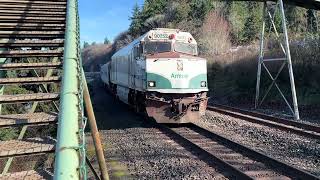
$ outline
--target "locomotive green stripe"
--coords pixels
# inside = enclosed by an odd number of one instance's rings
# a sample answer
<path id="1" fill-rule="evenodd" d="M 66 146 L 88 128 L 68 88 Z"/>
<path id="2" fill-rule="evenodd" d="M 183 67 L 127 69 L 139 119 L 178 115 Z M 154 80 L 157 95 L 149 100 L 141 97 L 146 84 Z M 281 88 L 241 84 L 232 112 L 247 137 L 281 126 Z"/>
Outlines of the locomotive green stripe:
<path id="1" fill-rule="evenodd" d="M 189 87 L 189 88 L 193 89 L 197 89 L 202 88 L 200 89 L 205 88 L 205 89 L 208 87 L 201 87 L 201 81 L 206 81 L 207 83 L 207 74 L 202 74 L 198 75 L 194 77 L 190 80 Z"/>
<path id="2" fill-rule="evenodd" d="M 152 81 L 154 81 L 156 83 L 156 87 L 147 87 L 150 89 L 170 89 L 172 88 L 172 84 L 171 84 L 170 80 L 169 80 L 166 78 L 160 75 L 152 73 L 147 73 L 147 82 Z"/>
<path id="3" fill-rule="evenodd" d="M 156 87 L 147 87 L 150 89 L 173 89 L 172 84 L 169 79 L 168 79 L 165 77 L 158 74 L 152 73 L 147 73 L 147 82 L 152 81 L 153 81 L 156 83 Z M 207 83 L 207 75 L 205 74 L 199 74 L 191 79 L 189 83 L 188 89 L 207 89 L 207 87 L 201 87 L 201 83 L 202 81 L 206 81 Z"/>

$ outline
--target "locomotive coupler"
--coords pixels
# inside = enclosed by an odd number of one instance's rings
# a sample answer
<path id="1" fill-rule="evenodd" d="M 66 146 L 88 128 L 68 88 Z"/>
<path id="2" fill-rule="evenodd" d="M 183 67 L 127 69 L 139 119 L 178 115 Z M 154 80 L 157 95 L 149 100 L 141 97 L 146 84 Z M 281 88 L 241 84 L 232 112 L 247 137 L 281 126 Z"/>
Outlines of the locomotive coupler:
<path id="1" fill-rule="evenodd" d="M 201 102 L 203 101 L 202 98 L 195 98 L 197 99 L 191 98 L 184 98 L 182 99 L 176 100 L 172 100 L 171 103 L 171 111 L 177 114 L 182 114 L 186 113 L 190 108 L 191 110 L 192 111 L 199 111 L 199 107 Z"/>

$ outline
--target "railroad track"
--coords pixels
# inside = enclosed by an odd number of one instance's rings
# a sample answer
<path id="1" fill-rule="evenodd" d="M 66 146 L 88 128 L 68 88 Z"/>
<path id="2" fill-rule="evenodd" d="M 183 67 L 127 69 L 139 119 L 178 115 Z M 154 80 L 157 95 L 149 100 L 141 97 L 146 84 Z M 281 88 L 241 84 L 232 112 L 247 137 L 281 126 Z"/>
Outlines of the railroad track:
<path id="1" fill-rule="evenodd" d="M 234 117 L 254 123 L 267 126 L 270 127 L 279 129 L 290 132 L 310 138 L 319 139 L 320 139 L 320 126 L 313 125 L 305 123 L 281 118 L 267 115 L 260 113 L 241 109 L 223 105 L 215 104 L 211 106 L 208 106 L 207 110 L 208 110 Z"/>
<path id="2" fill-rule="evenodd" d="M 263 154 L 237 143 L 194 124 L 190 124 L 186 125 L 172 127 L 172 125 L 160 125 L 160 129 L 170 136 L 178 141 L 190 150 L 195 154 L 202 157 L 209 165 L 211 165 L 228 178 L 233 179 L 309 179 L 319 179 L 319 178 L 305 171 L 301 170 Z"/>
<path id="3" fill-rule="evenodd" d="M 18 88 L 23 87 L 28 89 L 27 94 L 23 91 L 14 91 L 10 92 L 6 91 L 0 95 L 0 103 L 2 107 L 11 107 L 11 111 L 4 115 L 0 115 L 0 129 L 15 129 L 19 133 L 19 137 L 5 141 L 0 141 L 0 179 L 51 179 L 53 175 L 52 159 L 56 144 L 56 135 L 60 95 L 60 88 L 63 56 L 64 50 L 64 41 L 66 22 L 66 12 L 67 0 L 0 0 L 0 69 L 2 73 L 0 79 L 0 86 L 6 88 Z M 7 72 L 14 73 L 18 75 L 14 77 L 8 77 Z M 48 133 L 43 133 L 42 129 L 50 129 L 52 130 Z M 23 76 L 18 72 L 26 72 L 27 76 Z M 46 163 L 51 163 L 51 167 L 47 167 Z M 22 106 L 22 111 L 16 108 Z M 30 167 L 32 163 L 37 165 L 33 167 Z M 40 160 L 35 157 L 42 156 Z"/>

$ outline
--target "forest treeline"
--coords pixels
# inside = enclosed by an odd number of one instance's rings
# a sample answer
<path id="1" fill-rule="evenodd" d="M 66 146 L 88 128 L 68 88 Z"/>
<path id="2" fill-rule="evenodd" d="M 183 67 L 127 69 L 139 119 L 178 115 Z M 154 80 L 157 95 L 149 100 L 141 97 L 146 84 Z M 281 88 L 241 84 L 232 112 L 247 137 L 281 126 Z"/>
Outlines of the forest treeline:
<path id="1" fill-rule="evenodd" d="M 215 55 L 223 53 L 229 50 L 232 46 L 251 45 L 258 41 L 262 24 L 263 4 L 262 2 L 232 1 L 200 0 L 145 0 L 143 5 L 136 4 L 132 9 L 132 15 L 129 17 L 130 23 L 128 30 L 120 33 L 114 40 L 112 44 L 112 51 L 108 48 L 103 48 L 94 42 L 90 45 L 88 42 L 84 42 L 84 47 L 89 51 L 95 47 L 102 49 L 109 50 L 101 53 L 107 57 L 111 57 L 113 53 L 143 34 L 152 29 L 161 27 L 166 28 L 175 28 L 190 32 L 197 39 L 199 46 L 199 52 L 203 55 Z M 290 33 L 290 39 L 302 39 L 307 34 L 315 35 L 318 31 L 317 12 L 312 10 L 285 4 L 285 10 L 288 28 Z M 281 20 L 279 8 L 274 19 L 276 27 L 281 31 Z M 110 41 L 106 38 L 103 44 L 109 45 Z M 267 21 L 267 29 L 272 25 Z M 97 62 L 101 63 L 102 59 Z M 272 13 L 275 9 L 271 9 Z M 98 67 L 96 64 L 92 66 Z"/>
<path id="2" fill-rule="evenodd" d="M 161 27 L 172 28 L 177 28 L 186 31 L 191 32 L 199 42 L 200 52 L 212 54 L 218 54 L 229 49 L 231 46 L 246 45 L 251 44 L 258 39 L 262 24 L 263 3 L 259 2 L 213 1 L 215 0 L 145 0 L 144 6 L 135 5 L 132 10 L 131 23 L 128 31 L 122 33 L 117 36 L 114 41 L 114 48 L 118 49 L 129 42 L 153 28 Z M 308 33 L 313 33 L 317 31 L 317 22 L 316 20 L 317 14 L 312 10 L 289 5 L 286 5 L 285 10 L 287 20 L 287 24 L 291 34 L 295 37 Z M 276 11 L 275 22 L 276 26 L 280 31 L 281 23 L 280 11 Z M 267 27 L 272 26 L 268 22 Z"/>
<path id="3" fill-rule="evenodd" d="M 197 40 L 199 45 L 200 53 L 207 55 L 214 55 L 223 53 L 227 51 L 233 46 L 250 45 L 258 41 L 262 24 L 263 10 L 263 3 L 259 2 L 237 1 L 196 0 L 195 0 L 145 0 L 143 5 L 136 4 L 132 9 L 132 15 L 129 17 L 130 23 L 128 30 L 120 33 L 115 38 L 112 44 L 112 54 L 119 49 L 150 30 L 154 28 L 175 28 L 190 32 Z M 315 35 L 318 31 L 317 12 L 312 10 L 285 4 L 285 9 L 287 24 L 290 34 L 290 38 L 295 39 L 303 37 L 307 34 Z M 274 19 L 277 28 L 281 34 L 281 18 L 279 9 L 277 9 Z M 97 45 L 94 41 L 91 45 L 87 42 L 84 42 L 84 48 Z M 110 44 L 110 42 L 106 37 L 103 44 Z M 272 25 L 267 21 L 267 30 Z M 271 12 L 275 11 L 274 6 Z"/>

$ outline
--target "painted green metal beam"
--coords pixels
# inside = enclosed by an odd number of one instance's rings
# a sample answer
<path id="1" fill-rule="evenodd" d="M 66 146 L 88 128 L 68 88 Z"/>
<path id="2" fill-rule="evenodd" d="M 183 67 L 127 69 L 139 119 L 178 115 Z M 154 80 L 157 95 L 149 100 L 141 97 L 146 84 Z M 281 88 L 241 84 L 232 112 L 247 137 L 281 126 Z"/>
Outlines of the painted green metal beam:
<path id="1" fill-rule="evenodd" d="M 81 167 L 79 151 L 80 147 L 79 138 L 79 121 L 81 118 L 81 108 L 79 105 L 82 97 L 79 97 L 80 91 L 80 81 L 79 77 L 81 77 L 79 51 L 80 51 L 79 46 L 78 17 L 77 0 L 68 0 L 67 5 L 67 16 L 65 40 L 64 53 L 63 70 L 62 87 L 60 97 L 60 110 L 58 124 L 58 130 L 56 152 L 54 179 L 60 180 L 71 179 L 80 179 L 80 169 Z"/>
<path id="2" fill-rule="evenodd" d="M 1 71 L 0 69 L 0 78 L 5 78 L 5 74 L 6 75 L 5 71 Z M 0 64 L 4 64 L 6 62 L 6 58 L 0 58 Z M 0 95 L 3 95 L 4 91 L 4 86 L 0 86 Z M 0 103 L 0 115 L 2 111 L 2 106 Z M 2 48 L 0 48 L 0 50 L 5 50 Z"/>

